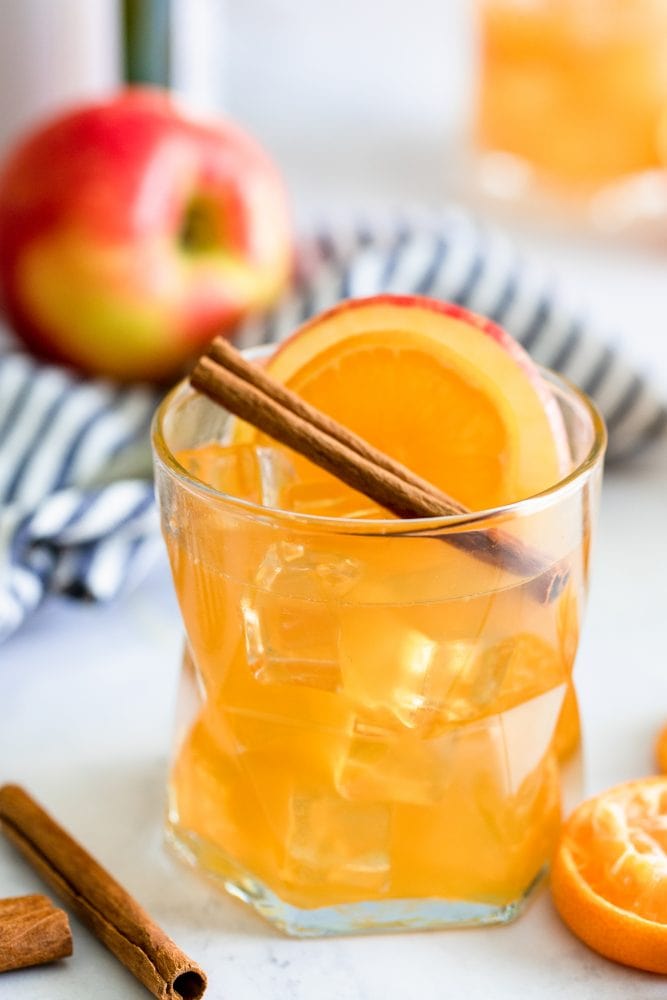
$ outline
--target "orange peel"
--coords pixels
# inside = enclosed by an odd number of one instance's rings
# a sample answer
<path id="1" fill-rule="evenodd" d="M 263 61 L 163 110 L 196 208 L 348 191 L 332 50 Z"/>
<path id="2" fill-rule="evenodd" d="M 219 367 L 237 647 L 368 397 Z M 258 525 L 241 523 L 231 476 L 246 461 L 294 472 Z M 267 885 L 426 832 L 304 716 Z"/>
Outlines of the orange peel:
<path id="1" fill-rule="evenodd" d="M 646 971 L 667 974 L 667 777 L 653 777 L 621 784 L 583 803 L 574 811 L 563 828 L 552 869 L 551 888 L 556 909 L 570 930 L 592 949 L 611 960 Z"/>

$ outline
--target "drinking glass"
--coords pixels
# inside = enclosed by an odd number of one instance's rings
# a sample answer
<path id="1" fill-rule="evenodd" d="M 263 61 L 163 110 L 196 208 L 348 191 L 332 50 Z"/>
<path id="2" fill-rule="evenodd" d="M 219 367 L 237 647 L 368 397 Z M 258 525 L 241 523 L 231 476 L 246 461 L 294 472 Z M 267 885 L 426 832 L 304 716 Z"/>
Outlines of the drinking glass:
<path id="1" fill-rule="evenodd" d="M 177 726 L 168 791 L 168 837 L 182 855 L 283 930 L 296 935 L 407 929 L 506 922 L 517 915 L 546 870 L 560 826 L 564 768 L 579 755 L 578 713 L 571 679 L 588 579 L 589 557 L 605 443 L 602 421 L 590 400 L 559 378 L 546 374 L 562 414 L 572 460 L 562 480 L 539 495 L 494 510 L 427 520 L 365 520 L 317 516 L 279 509 L 294 480 L 289 455 L 277 447 L 232 444 L 233 417 L 182 382 L 161 404 L 153 428 L 155 467 L 162 527 L 186 633 Z M 502 530 L 541 554 L 548 574 L 558 564 L 562 586 L 548 595 L 539 578 L 502 563 L 480 561 L 465 543 L 471 532 Z"/>
<path id="2" fill-rule="evenodd" d="M 477 145 L 483 155 L 484 176 L 489 190 L 511 197 L 533 193 L 587 201 L 596 221 L 604 222 L 603 209 L 611 219 L 632 196 L 638 200 L 648 181 L 665 164 L 667 135 L 667 0 L 477 0 L 480 44 L 480 60 L 475 129 Z"/>

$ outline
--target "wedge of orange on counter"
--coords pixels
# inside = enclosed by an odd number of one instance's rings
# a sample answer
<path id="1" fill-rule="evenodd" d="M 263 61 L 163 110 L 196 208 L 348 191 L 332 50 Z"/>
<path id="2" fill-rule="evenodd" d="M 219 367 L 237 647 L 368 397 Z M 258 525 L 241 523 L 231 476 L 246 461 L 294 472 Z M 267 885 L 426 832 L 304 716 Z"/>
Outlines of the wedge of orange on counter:
<path id="1" fill-rule="evenodd" d="M 621 784 L 581 804 L 565 823 L 554 861 L 551 880 L 553 899 L 561 918 L 579 938 L 600 954 L 622 964 L 657 973 L 667 974 L 667 777 L 652 777 Z"/>
<path id="2" fill-rule="evenodd" d="M 535 365 L 516 341 L 491 322 L 457 306 L 417 296 L 383 295 L 345 302 L 305 324 L 273 354 L 266 366 L 271 375 L 332 417 L 475 511 L 517 501 L 555 485 L 569 466 L 566 436 L 560 412 L 552 393 Z M 300 493 L 295 506 L 303 512 L 352 516 L 360 509 L 368 516 L 369 502 L 298 455 L 295 460 Z M 262 436 L 253 428 L 240 424 L 235 440 L 256 443 Z"/>

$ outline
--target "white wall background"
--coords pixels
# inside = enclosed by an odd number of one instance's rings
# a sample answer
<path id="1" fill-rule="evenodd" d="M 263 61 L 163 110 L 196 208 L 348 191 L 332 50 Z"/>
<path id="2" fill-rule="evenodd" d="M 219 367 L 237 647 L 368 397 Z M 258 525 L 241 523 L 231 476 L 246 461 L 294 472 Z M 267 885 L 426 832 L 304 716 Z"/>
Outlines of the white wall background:
<path id="1" fill-rule="evenodd" d="M 301 205 L 327 191 L 330 196 L 358 198 L 362 188 L 367 198 L 412 200 L 442 198 L 454 148 L 451 137 L 465 128 L 473 84 L 472 0 L 258 0 L 228 0 L 229 52 L 227 104 L 231 113 L 243 121 L 268 145 L 282 165 Z"/>

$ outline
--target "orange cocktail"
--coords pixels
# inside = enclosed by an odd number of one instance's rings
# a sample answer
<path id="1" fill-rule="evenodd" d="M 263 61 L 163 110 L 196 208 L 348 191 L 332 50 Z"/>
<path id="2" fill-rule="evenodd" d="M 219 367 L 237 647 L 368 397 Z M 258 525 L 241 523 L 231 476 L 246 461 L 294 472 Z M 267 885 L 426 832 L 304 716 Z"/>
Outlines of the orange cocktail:
<path id="1" fill-rule="evenodd" d="M 374 505 L 250 430 L 183 385 L 160 408 L 155 435 L 157 478 L 164 532 L 187 636 L 183 670 L 182 714 L 170 783 L 170 834 L 189 857 L 283 928 L 299 934 L 498 921 L 513 917 L 548 863 L 560 824 L 562 763 L 579 748 L 578 718 L 571 678 L 586 583 L 589 545 L 604 436 L 598 419 L 581 395 L 556 382 L 551 391 L 568 439 L 569 461 L 559 481 L 540 495 L 476 515 L 421 521 L 388 520 Z M 533 576 L 476 558 L 466 547 L 447 543 L 472 531 L 501 528 L 548 554 L 549 573 L 556 562 L 565 569 L 563 589 L 546 599 Z"/>
<path id="2" fill-rule="evenodd" d="M 664 162 L 667 122 L 667 2 L 658 0 L 478 0 L 481 39 L 480 74 L 476 131 L 481 149 L 511 153 L 538 171 L 542 178 L 572 188 L 594 188 L 623 176 L 655 168 Z"/>

